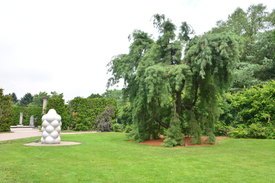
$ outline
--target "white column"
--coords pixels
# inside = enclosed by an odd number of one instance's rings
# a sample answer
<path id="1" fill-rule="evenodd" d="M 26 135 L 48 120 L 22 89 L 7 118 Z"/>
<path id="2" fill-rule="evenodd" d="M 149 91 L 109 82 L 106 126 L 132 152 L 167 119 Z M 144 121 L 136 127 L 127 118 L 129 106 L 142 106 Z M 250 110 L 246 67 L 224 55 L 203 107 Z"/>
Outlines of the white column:
<path id="1" fill-rule="evenodd" d="M 34 117 L 33 114 L 30 118 L 29 126 L 32 126 L 33 128 L 34 124 Z"/>
<path id="2" fill-rule="evenodd" d="M 42 110 L 42 114 L 46 114 L 47 100 L 47 98 L 43 98 Z"/>
<path id="3" fill-rule="evenodd" d="M 23 114 L 24 113 L 20 112 L 20 116 L 19 123 L 20 126 L 23 126 Z"/>

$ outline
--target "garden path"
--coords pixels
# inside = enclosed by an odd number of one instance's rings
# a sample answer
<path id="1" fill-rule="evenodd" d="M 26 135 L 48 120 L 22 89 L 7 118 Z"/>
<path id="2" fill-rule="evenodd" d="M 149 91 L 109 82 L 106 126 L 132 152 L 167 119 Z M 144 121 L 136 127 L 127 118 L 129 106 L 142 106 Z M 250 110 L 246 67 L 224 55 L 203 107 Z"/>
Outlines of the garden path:
<path id="1" fill-rule="evenodd" d="M 2 133 L 0 133 L 0 141 L 4 141 L 11 140 L 19 139 L 31 137 L 41 136 L 41 134 L 42 132 L 37 129 L 29 128 L 16 128 L 18 129 L 13 129 L 12 132 Z M 75 134 L 92 133 L 97 133 L 94 131 L 89 131 L 87 132 L 63 132 L 65 133 L 60 132 L 63 134 Z"/>

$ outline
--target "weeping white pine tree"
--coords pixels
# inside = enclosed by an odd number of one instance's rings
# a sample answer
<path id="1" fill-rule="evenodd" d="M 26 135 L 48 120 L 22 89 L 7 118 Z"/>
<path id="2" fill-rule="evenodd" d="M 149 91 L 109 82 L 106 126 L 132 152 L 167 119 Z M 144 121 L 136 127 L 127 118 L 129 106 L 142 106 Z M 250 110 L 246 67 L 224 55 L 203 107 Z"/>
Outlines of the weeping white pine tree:
<path id="1" fill-rule="evenodd" d="M 230 34 L 215 34 L 207 33 L 201 36 L 196 36 L 191 39 L 190 36 L 193 32 L 185 21 L 178 30 L 172 22 L 163 15 L 154 15 L 154 26 L 159 30 L 159 36 L 157 40 L 152 39 L 147 33 L 140 31 L 135 31 L 132 35 L 128 54 L 122 54 L 114 58 L 110 63 L 110 71 L 114 75 L 109 80 L 109 86 L 117 83 L 120 79 L 124 79 L 125 85 L 124 94 L 129 97 L 133 113 L 132 118 L 135 126 L 132 133 L 134 138 L 139 141 L 158 138 L 166 130 L 164 142 L 166 146 L 174 146 L 181 145 L 183 140 L 183 135 L 187 135 L 192 136 L 192 143 L 200 143 L 200 136 L 203 134 L 208 135 L 210 144 L 215 142 L 214 129 L 214 124 L 219 115 L 218 111 L 217 98 L 230 86 L 232 69 L 239 58 L 239 46 L 237 37 Z M 179 34 L 176 35 L 177 30 Z"/>

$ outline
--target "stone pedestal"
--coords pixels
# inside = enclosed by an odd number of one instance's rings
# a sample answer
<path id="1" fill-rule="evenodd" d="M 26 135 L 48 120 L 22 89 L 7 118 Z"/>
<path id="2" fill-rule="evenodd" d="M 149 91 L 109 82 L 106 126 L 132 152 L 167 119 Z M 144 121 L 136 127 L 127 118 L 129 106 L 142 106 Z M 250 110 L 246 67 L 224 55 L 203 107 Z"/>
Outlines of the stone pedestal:
<path id="1" fill-rule="evenodd" d="M 60 135 L 61 129 L 61 116 L 57 114 L 55 110 L 54 109 L 50 109 L 48 113 L 42 116 L 42 132 L 41 143 L 44 144 L 59 144 L 61 141 Z"/>

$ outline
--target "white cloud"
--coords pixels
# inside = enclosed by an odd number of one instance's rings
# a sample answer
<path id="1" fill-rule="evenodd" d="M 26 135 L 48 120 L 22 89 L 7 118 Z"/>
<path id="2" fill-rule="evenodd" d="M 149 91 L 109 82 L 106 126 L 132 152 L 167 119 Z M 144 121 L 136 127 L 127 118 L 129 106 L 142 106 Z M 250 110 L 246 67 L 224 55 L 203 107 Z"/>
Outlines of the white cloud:
<path id="1" fill-rule="evenodd" d="M 256 4 L 262 1 L 256 0 L 241 0 L 237 1 L 225 0 L 221 1 L 217 0 L 205 1 L 207 0 L 176 0 L 172 1 L 164 0 L 119 0 L 83 1 L 55 0 L 41 1 L 37 0 L 27 1 L 14 0 L 10 1 L 0 1 L 0 87 L 5 89 L 5 93 L 15 92 L 20 98 L 29 91 L 33 94 L 43 91 L 53 91 L 62 92 L 67 100 L 77 96 L 87 96 L 93 93 L 101 93 L 105 91 L 107 79 L 108 79 L 106 66 L 113 56 L 127 51 L 129 43 L 127 37 L 135 29 L 141 29 L 150 33 L 154 30 L 152 24 L 152 15 L 156 13 L 162 13 L 178 24 L 182 21 L 188 21 L 199 35 L 214 26 L 217 20 L 224 19 L 238 7 L 246 9 L 252 3 Z M 273 0 L 267 0 L 262 2 L 270 9 L 274 8 L 274 4 Z"/>

